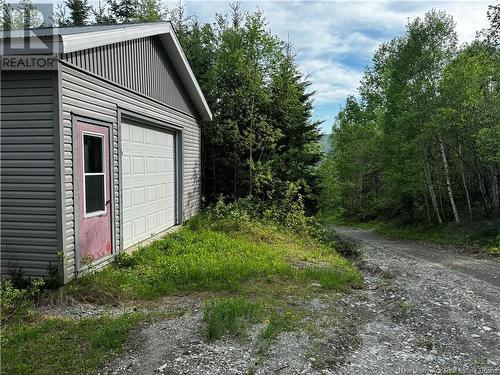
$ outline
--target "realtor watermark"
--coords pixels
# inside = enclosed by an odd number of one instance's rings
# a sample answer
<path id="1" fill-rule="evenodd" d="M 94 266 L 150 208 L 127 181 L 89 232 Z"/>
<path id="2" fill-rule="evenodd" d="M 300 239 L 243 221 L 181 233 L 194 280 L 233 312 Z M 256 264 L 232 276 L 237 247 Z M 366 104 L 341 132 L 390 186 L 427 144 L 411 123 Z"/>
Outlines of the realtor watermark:
<path id="1" fill-rule="evenodd" d="M 17 70 L 15 71 L 24 70 L 52 70 L 57 69 L 57 62 L 55 58 L 51 56 L 32 56 L 34 55 L 24 56 L 19 55 L 17 56 L 0 56 L 0 70 Z"/>
<path id="2" fill-rule="evenodd" d="M 55 61 L 51 58 L 45 58 L 41 55 L 54 55 L 58 53 L 59 45 L 57 31 L 53 28 L 54 12 L 54 5 L 50 3 L 7 2 L 0 10 L 1 15 L 0 20 L 2 28 L 0 32 L 0 56 L 2 69 L 18 70 L 33 69 L 52 69 Z"/>

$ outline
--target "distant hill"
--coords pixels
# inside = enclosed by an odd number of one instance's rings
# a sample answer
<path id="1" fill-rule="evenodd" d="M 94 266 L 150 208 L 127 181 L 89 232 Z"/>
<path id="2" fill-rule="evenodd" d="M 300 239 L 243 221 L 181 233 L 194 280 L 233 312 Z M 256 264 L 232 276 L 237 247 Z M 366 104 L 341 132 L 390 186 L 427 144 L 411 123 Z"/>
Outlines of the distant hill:
<path id="1" fill-rule="evenodd" d="M 319 142 L 321 147 L 321 151 L 324 153 L 329 153 L 331 150 L 331 138 L 330 140 L 331 134 L 322 134 L 320 139 Z"/>

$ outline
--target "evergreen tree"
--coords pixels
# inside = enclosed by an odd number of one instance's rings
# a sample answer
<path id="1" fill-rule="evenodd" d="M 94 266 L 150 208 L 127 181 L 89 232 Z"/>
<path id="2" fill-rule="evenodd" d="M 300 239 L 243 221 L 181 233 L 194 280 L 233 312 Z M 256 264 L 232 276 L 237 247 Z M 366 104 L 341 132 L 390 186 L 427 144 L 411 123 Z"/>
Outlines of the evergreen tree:
<path id="1" fill-rule="evenodd" d="M 318 123 L 310 121 L 312 109 L 312 93 L 306 93 L 310 84 L 299 72 L 292 49 L 270 32 L 262 12 L 246 13 L 241 11 L 238 5 L 231 5 L 230 14 L 217 16 L 214 24 L 201 24 L 195 19 L 185 19 L 182 3 L 178 5 L 171 20 L 214 115 L 214 121 L 202 125 L 203 184 L 205 197 L 210 201 L 221 194 L 234 197 L 251 195 L 264 199 L 279 199 L 292 196 L 312 195 L 316 183 L 315 166 L 319 160 Z"/>
<path id="2" fill-rule="evenodd" d="M 139 4 L 138 13 L 137 18 L 138 22 L 155 22 L 164 21 L 167 17 L 167 10 L 163 6 L 161 0 L 141 0 Z"/>
<path id="3" fill-rule="evenodd" d="M 71 25 L 71 20 L 67 13 L 67 9 L 65 5 L 60 3 L 56 5 L 56 10 L 54 14 L 54 22 L 57 27 L 60 27 L 67 26 Z"/>
<path id="4" fill-rule="evenodd" d="M 137 21 L 139 16 L 140 8 L 140 4 L 138 0 L 107 0 L 111 17 L 119 23 L 129 23 Z"/>
<path id="5" fill-rule="evenodd" d="M 3 30 L 28 29 L 42 27 L 46 26 L 45 25 L 44 19 L 31 0 L 20 0 L 18 3 L 12 4 L 2 1 L 0 6 L 2 7 L 0 23 Z"/>
<path id="6" fill-rule="evenodd" d="M 8 31 L 13 29 L 13 27 L 12 10 L 10 6 L 6 1 L 2 0 L 0 4 L 2 9 L 1 12 L 1 20 L 0 18 L 1 30 L 3 30 Z"/>
<path id="7" fill-rule="evenodd" d="M 99 2 L 96 7 L 92 7 L 92 12 L 94 16 L 95 22 L 97 24 L 113 24 L 117 23 L 117 20 L 113 16 L 107 7 L 105 6 L 99 1 Z"/>
<path id="8" fill-rule="evenodd" d="M 274 186 L 279 182 L 293 181 L 302 194 L 311 197 L 313 192 L 313 187 L 317 185 L 316 177 L 316 165 L 320 160 L 321 153 L 318 141 L 320 137 L 319 130 L 320 122 L 311 121 L 313 106 L 312 99 L 314 92 L 308 90 L 311 84 L 299 70 L 290 43 L 285 43 L 271 76 L 270 95 L 270 116 L 272 127 L 279 130 L 282 135 L 277 142 L 276 149 L 276 157 L 274 161 L 275 179 Z M 278 191 L 284 191 L 282 187 Z"/>
<path id="9" fill-rule="evenodd" d="M 69 10 L 69 24 L 75 26 L 81 26 L 87 24 L 92 8 L 88 3 L 88 0 L 65 0 L 64 4 Z"/>

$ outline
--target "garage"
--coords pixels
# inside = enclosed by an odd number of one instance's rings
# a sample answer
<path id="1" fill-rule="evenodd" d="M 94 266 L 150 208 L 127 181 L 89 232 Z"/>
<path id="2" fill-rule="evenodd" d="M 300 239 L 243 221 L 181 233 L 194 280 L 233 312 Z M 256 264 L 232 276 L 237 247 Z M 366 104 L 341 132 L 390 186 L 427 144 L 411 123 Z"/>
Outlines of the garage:
<path id="1" fill-rule="evenodd" d="M 175 133 L 159 128 L 138 122 L 128 120 L 122 122 L 121 128 L 122 172 L 123 226 L 123 248 L 126 249 L 159 233 L 175 225 L 176 221 L 176 190 Z"/>
<path id="2" fill-rule="evenodd" d="M 188 220 L 199 212 L 201 205 L 201 128 L 213 117 L 170 22 L 156 22 L 39 29 L 34 33 L 19 29 L 0 37 L 0 46 L 15 46 L 7 56 L 16 61 L 42 56 L 53 63 L 54 70 L 2 70 L 0 77 L 1 96 L 0 113 L 2 135 L 0 139 L 0 210 L 3 216 L 0 231 L 1 274 L 8 275 L 21 271 L 27 277 L 53 277 L 55 268 L 62 283 L 111 263 L 120 252 L 133 248 L 142 242 Z"/>

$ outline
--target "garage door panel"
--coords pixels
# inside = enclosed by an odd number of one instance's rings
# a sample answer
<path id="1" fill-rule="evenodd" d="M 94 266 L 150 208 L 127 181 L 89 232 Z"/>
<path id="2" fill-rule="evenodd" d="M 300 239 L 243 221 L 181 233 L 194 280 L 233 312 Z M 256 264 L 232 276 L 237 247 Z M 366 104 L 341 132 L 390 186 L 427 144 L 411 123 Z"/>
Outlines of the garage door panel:
<path id="1" fill-rule="evenodd" d="M 132 239 L 132 222 L 130 221 L 123 223 L 123 238 L 125 243 L 127 243 L 131 241 Z"/>
<path id="2" fill-rule="evenodd" d="M 146 156 L 146 173 L 150 174 L 151 173 L 155 173 L 157 172 L 156 165 L 156 160 L 158 159 L 152 156 L 148 156 L 147 158 Z"/>
<path id="3" fill-rule="evenodd" d="M 125 176 L 130 176 L 131 172 L 131 165 L 130 156 L 126 155 L 123 155 L 122 158 L 122 176 L 127 177 Z"/>
<path id="4" fill-rule="evenodd" d="M 155 203 L 158 199 L 158 193 L 157 195 L 158 186 L 154 185 L 151 185 L 146 187 L 146 200 L 148 203 L 151 202 Z"/>
<path id="5" fill-rule="evenodd" d="M 169 221 L 168 218 L 168 213 L 167 215 L 168 210 L 166 209 L 165 209 L 158 212 L 157 221 L 158 219 L 158 224 L 162 226 L 166 226 Z"/>
<path id="6" fill-rule="evenodd" d="M 150 127 L 145 127 L 140 125 L 124 123 L 122 127 L 122 177 L 124 248 L 129 247 L 157 233 L 167 229 L 175 224 L 175 173 L 174 150 L 174 137 L 173 133 Z"/>
<path id="7" fill-rule="evenodd" d="M 132 205 L 132 198 L 131 189 L 123 189 L 122 200 L 123 198 L 122 207 L 124 209 L 126 209 L 131 207 Z"/>
<path id="8" fill-rule="evenodd" d="M 146 229 L 149 231 L 153 231 L 158 227 L 157 218 L 157 213 L 152 213 L 154 214 L 149 214 L 146 218 Z"/>
<path id="9" fill-rule="evenodd" d="M 136 208 L 141 205 L 145 203 L 145 187 L 141 186 L 133 189 L 133 193 L 132 206 Z"/>

